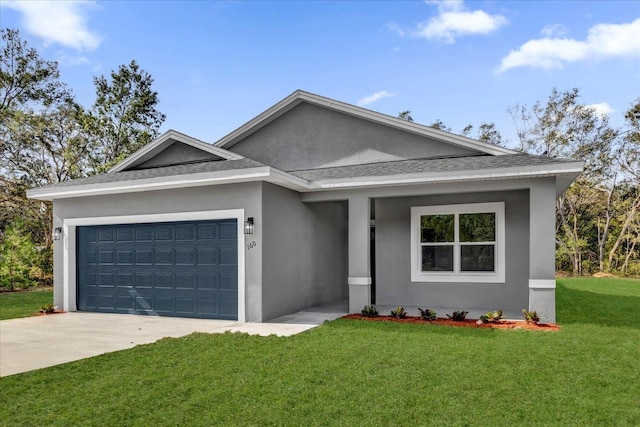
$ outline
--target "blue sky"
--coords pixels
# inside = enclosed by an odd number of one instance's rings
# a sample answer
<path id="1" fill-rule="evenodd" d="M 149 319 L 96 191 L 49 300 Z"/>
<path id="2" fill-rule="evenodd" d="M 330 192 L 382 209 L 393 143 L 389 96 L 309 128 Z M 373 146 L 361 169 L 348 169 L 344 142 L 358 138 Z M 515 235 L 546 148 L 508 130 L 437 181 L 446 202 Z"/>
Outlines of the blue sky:
<path id="1" fill-rule="evenodd" d="M 622 114 L 640 94 L 640 1 L 328 1 L 243 2 L 171 1 L 1 1 L 0 26 L 20 29 L 22 37 L 46 59 L 59 61 L 62 79 L 72 88 L 79 102 L 89 108 L 94 99 L 93 75 L 105 74 L 134 59 L 153 76 L 160 101 L 159 109 L 168 116 L 162 131 L 172 128 L 208 142 L 216 141 L 297 89 L 301 89 L 395 116 L 402 110 L 411 110 L 415 121 L 426 124 L 440 119 L 458 133 L 465 125 L 492 121 L 515 148 L 515 129 L 506 108 L 516 103 L 531 105 L 537 100 L 545 101 L 553 87 L 563 90 L 579 87 L 582 101 L 609 115 L 613 125 L 623 126 Z"/>

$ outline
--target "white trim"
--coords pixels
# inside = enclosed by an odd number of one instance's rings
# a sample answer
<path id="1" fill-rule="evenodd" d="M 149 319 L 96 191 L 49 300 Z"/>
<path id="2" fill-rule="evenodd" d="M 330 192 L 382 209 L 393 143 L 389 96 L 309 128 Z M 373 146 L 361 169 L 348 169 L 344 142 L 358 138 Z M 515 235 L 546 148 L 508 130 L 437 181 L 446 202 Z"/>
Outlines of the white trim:
<path id="1" fill-rule="evenodd" d="M 215 146 L 191 137 L 185 134 L 173 130 L 169 130 L 109 170 L 109 173 L 121 171 L 136 163 L 141 163 L 151 158 L 161 152 L 174 142 L 180 142 L 195 148 L 223 158 L 229 160 L 235 160 L 242 159 L 243 156 Z"/>
<path id="2" fill-rule="evenodd" d="M 355 276 L 357 277 L 348 277 L 348 285 L 359 286 L 364 286 L 371 285 L 372 281 L 371 277 L 359 277 Z"/>
<path id="3" fill-rule="evenodd" d="M 530 290 L 531 289 L 555 289 L 556 287 L 556 283 L 555 279 L 529 279 L 528 285 Z"/>
<path id="4" fill-rule="evenodd" d="M 515 154 L 515 151 L 435 129 L 430 127 L 411 122 L 346 103 L 303 91 L 297 90 L 248 122 L 213 144 L 218 147 L 229 148 L 242 139 L 265 126 L 302 102 L 306 102 L 350 115 L 423 136 L 429 137 L 443 142 L 493 155 Z"/>
<path id="5" fill-rule="evenodd" d="M 411 282 L 417 282 L 496 283 L 505 283 L 505 202 L 490 202 L 486 203 L 479 203 L 444 205 L 411 207 L 411 234 L 410 238 L 411 246 Z M 496 266 L 496 272 L 420 272 L 421 258 L 420 243 L 419 239 L 420 231 L 420 216 L 427 214 L 446 214 L 483 213 L 493 211 L 496 215 L 496 234 L 495 238 L 496 250 L 495 258 Z M 454 266 L 459 265 L 459 254 L 454 250 Z M 458 231 L 456 227 L 456 235 Z"/>
<path id="6" fill-rule="evenodd" d="M 549 165 L 541 169 L 535 166 L 516 167 L 488 169 L 476 171 L 430 172 L 400 174 L 385 176 L 368 176 L 355 179 L 329 179 L 313 181 L 311 185 L 313 189 L 340 189 L 383 186 L 384 185 L 404 185 L 430 183 L 439 183 L 502 179 L 521 178 L 556 176 L 560 174 L 580 174 L 583 170 L 583 162 L 571 162 L 553 166 Z"/>
<path id="7" fill-rule="evenodd" d="M 127 224 L 155 222 L 188 221 L 228 219 L 236 219 L 237 223 L 238 269 L 238 322 L 246 322 L 245 303 L 246 286 L 245 273 L 245 237 L 243 229 L 245 217 L 244 209 L 231 209 L 226 210 L 164 213 L 100 217 L 68 218 L 63 220 L 64 238 L 63 261 L 63 310 L 68 311 L 76 311 L 76 293 L 77 289 L 76 268 L 76 227 L 80 226 L 118 224 Z"/>

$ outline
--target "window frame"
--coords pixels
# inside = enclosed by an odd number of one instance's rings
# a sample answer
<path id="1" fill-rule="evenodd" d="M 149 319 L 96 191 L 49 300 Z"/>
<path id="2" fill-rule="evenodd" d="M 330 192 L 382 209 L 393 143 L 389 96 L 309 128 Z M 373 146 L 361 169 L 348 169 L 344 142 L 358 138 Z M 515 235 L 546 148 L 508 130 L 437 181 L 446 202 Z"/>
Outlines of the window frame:
<path id="1" fill-rule="evenodd" d="M 443 205 L 423 206 L 411 207 L 411 282 L 458 282 L 481 283 L 505 283 L 505 202 L 488 202 L 486 203 L 478 203 Z M 479 214 L 481 213 L 494 213 L 496 218 L 495 237 L 495 271 L 487 272 L 475 272 L 461 271 L 461 247 L 469 242 L 459 242 L 459 214 Z M 454 268 L 454 272 L 442 271 L 435 271 L 425 272 L 421 271 L 422 245 L 420 240 L 421 226 L 421 216 L 426 215 L 446 215 L 453 214 L 454 218 Z"/>

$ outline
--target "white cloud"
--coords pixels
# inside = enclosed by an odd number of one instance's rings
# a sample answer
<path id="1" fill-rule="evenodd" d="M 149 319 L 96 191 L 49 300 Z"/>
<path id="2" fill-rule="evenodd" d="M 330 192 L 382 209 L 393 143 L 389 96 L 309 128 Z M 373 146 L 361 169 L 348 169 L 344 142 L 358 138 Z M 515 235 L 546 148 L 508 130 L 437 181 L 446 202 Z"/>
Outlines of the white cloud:
<path id="1" fill-rule="evenodd" d="M 599 103 L 588 105 L 586 107 L 591 109 L 601 116 L 608 116 L 615 111 L 607 102 L 601 102 L 603 103 Z"/>
<path id="2" fill-rule="evenodd" d="M 428 39 L 433 39 L 447 43 L 454 43 L 457 37 L 466 35 L 477 34 L 486 34 L 494 31 L 509 22 L 504 16 L 498 15 L 493 15 L 481 10 L 470 11 L 466 9 L 462 0 L 445 0 L 443 1 L 427 1 L 426 3 L 432 5 L 437 5 L 439 14 L 426 21 L 419 23 L 416 29 L 408 33 L 416 37 L 422 37 Z M 401 33 L 407 33 L 407 31 L 400 31 L 396 28 L 391 28 Z"/>
<path id="3" fill-rule="evenodd" d="M 541 34 L 546 38 L 556 37 L 563 36 L 567 33 L 567 28 L 559 24 L 554 24 L 552 25 L 548 25 L 544 27 L 541 31 Z"/>
<path id="4" fill-rule="evenodd" d="M 57 62 L 62 66 L 76 66 L 87 65 L 91 63 L 91 62 L 87 57 L 83 56 L 72 56 L 62 55 L 57 58 Z"/>
<path id="5" fill-rule="evenodd" d="M 363 98 L 359 100 L 357 104 L 360 106 L 366 106 L 371 104 L 381 99 L 394 96 L 394 94 L 387 91 L 383 90 Z"/>
<path id="6" fill-rule="evenodd" d="M 95 3 L 83 0 L 71 1 L 23 1 L 3 0 L 1 5 L 23 13 L 23 25 L 28 32 L 44 40 L 46 44 L 57 44 L 79 50 L 95 50 L 101 42 L 101 38 L 87 27 L 87 7 L 95 7 Z"/>
<path id="7" fill-rule="evenodd" d="M 546 70 L 555 69 L 562 69 L 566 63 L 589 60 L 603 60 L 616 57 L 638 57 L 640 53 L 640 18 L 630 23 L 622 24 L 600 24 L 590 27 L 586 40 L 578 40 L 567 38 L 546 38 L 530 40 L 503 58 L 498 71 L 503 72 L 513 68 L 522 67 L 542 68 Z"/>

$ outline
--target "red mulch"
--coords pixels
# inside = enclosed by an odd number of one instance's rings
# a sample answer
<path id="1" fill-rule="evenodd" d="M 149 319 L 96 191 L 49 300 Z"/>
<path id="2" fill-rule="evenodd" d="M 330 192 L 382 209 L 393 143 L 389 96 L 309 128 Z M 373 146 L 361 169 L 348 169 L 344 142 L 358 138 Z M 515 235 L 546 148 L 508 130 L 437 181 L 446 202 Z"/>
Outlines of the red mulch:
<path id="1" fill-rule="evenodd" d="M 48 315 L 59 314 L 66 313 L 62 310 L 57 310 L 49 313 L 43 312 L 39 312 L 35 314 L 38 316 L 43 316 Z"/>
<path id="2" fill-rule="evenodd" d="M 555 324 L 545 324 L 541 323 L 535 324 L 524 321 L 504 320 L 488 323 L 478 323 L 478 320 L 472 319 L 467 319 L 463 321 L 456 321 L 446 318 L 438 318 L 432 321 L 426 321 L 419 317 L 410 316 L 400 319 L 390 316 L 367 317 L 360 314 L 348 314 L 342 318 L 349 319 L 356 319 L 372 321 L 381 321 L 401 323 L 422 324 L 430 324 L 460 327 L 465 327 L 497 329 L 517 329 L 536 330 L 555 331 L 559 330 L 559 326 Z"/>

